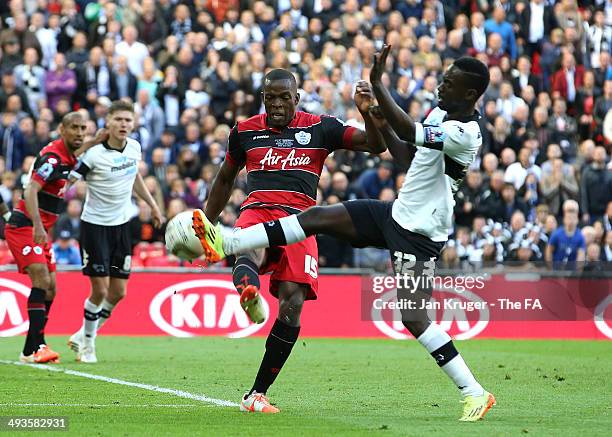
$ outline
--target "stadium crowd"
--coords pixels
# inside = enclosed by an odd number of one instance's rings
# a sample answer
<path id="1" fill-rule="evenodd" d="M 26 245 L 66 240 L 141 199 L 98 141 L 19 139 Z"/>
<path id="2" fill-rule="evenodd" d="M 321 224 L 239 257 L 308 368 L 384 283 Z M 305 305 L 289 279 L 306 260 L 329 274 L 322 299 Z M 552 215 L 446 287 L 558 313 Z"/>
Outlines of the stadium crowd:
<path id="1" fill-rule="evenodd" d="M 446 0 L 271 0 L 190 0 L 11 0 L 0 3 L 0 152 L 1 196 L 10 208 L 22 194 L 24 181 L 36 153 L 57 135 L 58 120 L 75 108 L 87 115 L 90 136 L 101 126 L 112 100 L 129 99 L 135 103 L 137 127 L 133 135 L 142 145 L 145 157 L 139 170 L 168 219 L 185 209 L 202 207 L 225 152 L 231 125 L 262 110 L 260 91 L 266 68 L 286 68 L 296 73 L 301 95 L 299 109 L 317 114 L 331 114 L 355 126 L 363 123 L 352 101 L 355 82 L 367 77 L 373 55 L 385 42 L 394 46 L 384 78 L 397 103 L 419 121 L 436 105 L 436 90 L 442 71 L 461 55 L 475 56 L 490 66 L 491 83 L 480 105 L 483 148 L 456 196 L 455 226 L 441 261 L 445 267 L 492 266 L 510 259 L 525 263 L 543 260 L 552 239 L 554 261 L 572 261 L 581 247 L 588 262 L 612 259 L 612 173 L 610 144 L 602 134 L 603 120 L 612 106 L 612 0 L 534 0 L 528 1 Z M 326 205 L 357 198 L 395 199 L 407 170 L 396 165 L 388 152 L 375 156 L 340 150 L 329 156 L 319 183 L 318 202 Z M 56 256 L 62 263 L 80 264 L 75 244 L 86 186 L 77 182 L 67 194 L 67 208 L 54 229 Z M 388 252 L 377 249 L 355 249 L 330 237 L 320 237 L 320 266 L 388 268 Z M 134 204 L 133 243 L 163 241 L 163 231 L 152 228 L 149 206 L 142 202 Z M 243 171 L 221 220 L 232 227 L 247 188 Z"/>

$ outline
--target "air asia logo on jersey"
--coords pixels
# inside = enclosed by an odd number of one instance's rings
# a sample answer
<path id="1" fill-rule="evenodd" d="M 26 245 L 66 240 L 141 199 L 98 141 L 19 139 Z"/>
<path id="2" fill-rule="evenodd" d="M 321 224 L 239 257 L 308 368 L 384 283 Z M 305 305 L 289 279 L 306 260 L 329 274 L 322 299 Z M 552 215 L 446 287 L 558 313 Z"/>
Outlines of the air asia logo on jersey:
<path id="1" fill-rule="evenodd" d="M 294 167 L 306 166 L 311 163 L 311 158 L 304 153 L 302 153 L 297 157 L 296 149 L 292 149 L 286 154 L 277 152 L 270 148 L 259 162 L 263 171 L 266 167 L 270 167 L 276 169 L 279 167 L 283 170 Z"/>
<path id="2" fill-rule="evenodd" d="M 307 132 L 303 131 L 302 131 L 295 133 L 295 137 L 297 141 L 300 145 L 306 145 L 310 143 L 311 139 L 311 134 Z"/>
<path id="3" fill-rule="evenodd" d="M 0 278 L 0 337 L 6 337 L 18 335 L 27 331 L 29 326 L 26 315 L 27 299 L 30 293 L 30 289 L 23 284 L 8 279 Z"/>
<path id="4" fill-rule="evenodd" d="M 612 311 L 612 295 L 609 295 L 600 302 L 595 309 L 594 314 L 594 322 L 598 330 L 606 336 L 612 340 L 612 327 L 608 324 L 608 320 L 610 320 L 610 314 Z"/>
<path id="5" fill-rule="evenodd" d="M 233 283 L 225 280 L 207 279 L 201 279 L 178 283 L 161 290 L 152 300 L 149 307 L 150 318 L 162 331 L 177 337 L 190 337 L 198 335 L 225 335 L 231 338 L 239 338 L 251 335 L 262 328 L 265 324 L 251 324 L 246 314 L 240 305 L 240 296 L 236 291 Z M 261 296 L 266 312 L 269 313 L 268 303 Z"/>
<path id="6" fill-rule="evenodd" d="M 482 332 L 489 323 L 489 311 L 483 300 L 476 294 L 466 290 L 461 292 L 451 289 L 435 290 L 435 300 L 453 303 L 449 305 L 442 304 L 439 311 L 428 310 L 430 319 L 438 323 L 441 328 L 458 340 L 473 338 Z M 374 324 L 382 333 L 394 339 L 406 339 L 410 337 L 401 321 L 401 315 L 399 310 L 382 310 L 372 307 L 371 316 Z M 386 302 L 396 299 L 396 290 L 391 290 L 379 297 Z M 477 308 L 480 306 L 485 307 L 472 311 L 466 310 L 472 306 Z"/>

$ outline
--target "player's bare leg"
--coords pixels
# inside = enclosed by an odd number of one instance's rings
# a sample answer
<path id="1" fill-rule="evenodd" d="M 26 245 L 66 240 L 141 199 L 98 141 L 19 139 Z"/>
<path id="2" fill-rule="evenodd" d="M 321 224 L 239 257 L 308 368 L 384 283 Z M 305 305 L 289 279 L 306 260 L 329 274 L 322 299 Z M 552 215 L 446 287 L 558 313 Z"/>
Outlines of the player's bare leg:
<path id="1" fill-rule="evenodd" d="M 34 263 L 26 267 L 26 271 L 32 283 L 32 289 L 28 301 L 28 305 L 29 327 L 23 351 L 20 356 L 20 360 L 23 362 L 41 363 L 46 362 L 57 362 L 59 358 L 58 354 L 47 347 L 44 340 L 44 330 L 46 322 L 46 303 L 50 296 L 50 292 L 52 281 L 51 275 L 46 264 L 38 263 Z"/>
<path id="2" fill-rule="evenodd" d="M 289 356 L 293 347 L 299 335 L 300 327 L 300 318 L 303 306 L 308 290 L 308 286 L 291 282 L 281 282 L 278 289 L 279 307 L 279 313 L 266 342 L 266 350 L 252 389 L 243 397 L 240 407 L 241 411 L 276 413 L 281 411 L 270 403 L 266 396 L 266 392 L 275 380 Z"/>

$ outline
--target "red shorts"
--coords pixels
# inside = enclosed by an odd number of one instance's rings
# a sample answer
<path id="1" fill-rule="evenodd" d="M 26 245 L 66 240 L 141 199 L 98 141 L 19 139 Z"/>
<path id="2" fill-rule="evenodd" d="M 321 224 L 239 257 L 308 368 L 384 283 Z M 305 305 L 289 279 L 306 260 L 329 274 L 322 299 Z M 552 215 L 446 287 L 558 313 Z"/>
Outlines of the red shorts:
<path id="1" fill-rule="evenodd" d="M 55 258 L 49 241 L 44 245 L 38 245 L 33 242 L 33 227 L 21 227 L 17 228 L 10 226 L 5 226 L 5 237 L 7 244 L 15 259 L 20 273 L 27 274 L 25 268 L 32 264 L 38 263 L 47 265 L 49 272 L 56 272 Z"/>
<path id="2" fill-rule="evenodd" d="M 273 296 L 278 297 L 278 286 L 280 282 L 286 281 L 309 285 L 310 289 L 307 294 L 306 300 L 313 300 L 317 298 L 318 284 L 318 248 L 315 236 L 311 236 L 303 241 L 286 246 L 281 246 L 267 249 L 267 257 L 260 269 L 260 274 L 271 272 L 270 287 L 270 292 Z M 235 225 L 236 228 L 245 228 L 260 223 L 272 221 L 290 214 L 279 208 L 248 208 L 243 210 Z"/>

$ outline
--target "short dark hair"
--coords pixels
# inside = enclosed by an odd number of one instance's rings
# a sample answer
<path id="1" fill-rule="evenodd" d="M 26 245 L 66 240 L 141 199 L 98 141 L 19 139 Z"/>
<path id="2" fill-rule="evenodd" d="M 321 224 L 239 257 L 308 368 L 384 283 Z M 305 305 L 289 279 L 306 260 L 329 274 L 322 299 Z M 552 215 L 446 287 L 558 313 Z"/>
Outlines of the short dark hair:
<path id="1" fill-rule="evenodd" d="M 266 74 L 264 78 L 264 85 L 267 79 L 267 81 L 287 80 L 291 82 L 291 85 L 297 89 L 297 83 L 295 77 L 292 72 L 285 69 L 277 68 L 278 69 L 273 69 Z"/>
<path id="2" fill-rule="evenodd" d="M 489 84 L 490 76 L 488 67 L 478 59 L 471 57 L 464 56 L 454 61 L 453 65 L 464 73 L 466 73 L 467 82 L 469 87 L 475 89 L 478 93 L 477 99 L 485 92 Z"/>
<path id="3" fill-rule="evenodd" d="M 116 112 L 121 111 L 128 111 L 132 113 L 134 113 L 134 108 L 133 104 L 124 100 L 115 100 L 117 101 L 113 101 L 109 109 L 108 115 L 111 115 Z"/>
<path id="4" fill-rule="evenodd" d="M 77 111 L 73 111 L 64 115 L 61 121 L 61 125 L 63 126 L 67 126 L 75 120 L 78 119 L 83 119 L 83 115 L 79 112 Z"/>

